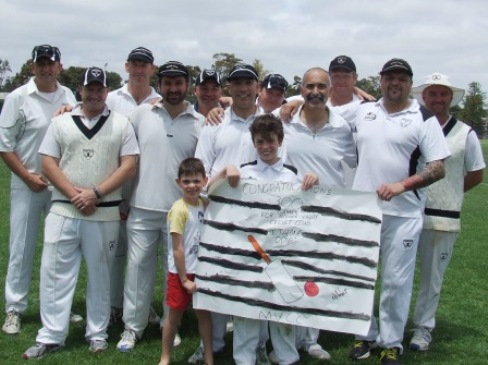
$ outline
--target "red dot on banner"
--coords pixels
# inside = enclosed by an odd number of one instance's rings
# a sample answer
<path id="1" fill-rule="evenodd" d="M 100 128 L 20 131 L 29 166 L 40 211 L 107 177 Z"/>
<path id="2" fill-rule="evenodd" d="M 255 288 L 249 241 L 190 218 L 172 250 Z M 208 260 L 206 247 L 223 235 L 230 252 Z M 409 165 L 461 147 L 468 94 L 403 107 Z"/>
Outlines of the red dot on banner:
<path id="1" fill-rule="evenodd" d="M 305 293 L 309 296 L 312 297 L 316 296 L 319 292 L 319 289 L 316 283 L 311 281 L 307 281 L 304 286 Z"/>

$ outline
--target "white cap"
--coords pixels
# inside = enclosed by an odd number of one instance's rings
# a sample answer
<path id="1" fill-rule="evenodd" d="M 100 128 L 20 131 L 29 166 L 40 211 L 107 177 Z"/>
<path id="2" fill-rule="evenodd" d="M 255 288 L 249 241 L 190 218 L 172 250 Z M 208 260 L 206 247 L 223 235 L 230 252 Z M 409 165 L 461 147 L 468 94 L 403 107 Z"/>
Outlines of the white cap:
<path id="1" fill-rule="evenodd" d="M 456 105 L 462 100 L 466 90 L 460 88 L 454 87 L 451 84 L 448 77 L 446 75 L 439 73 L 434 73 L 426 77 L 425 83 L 417 87 L 413 87 L 411 91 L 414 98 L 423 106 L 425 106 L 422 94 L 425 89 L 430 86 L 435 85 L 439 85 L 444 86 L 448 88 L 452 91 L 453 95 L 450 107 L 452 107 Z"/>

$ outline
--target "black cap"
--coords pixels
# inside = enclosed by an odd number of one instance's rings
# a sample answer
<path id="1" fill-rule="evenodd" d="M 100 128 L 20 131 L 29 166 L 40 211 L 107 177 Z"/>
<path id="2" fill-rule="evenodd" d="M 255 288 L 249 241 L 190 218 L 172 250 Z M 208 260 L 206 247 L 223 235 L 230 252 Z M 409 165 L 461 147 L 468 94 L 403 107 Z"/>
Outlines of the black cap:
<path id="1" fill-rule="evenodd" d="M 238 64 L 233 67 L 230 72 L 227 79 L 230 80 L 238 78 L 252 78 L 256 80 L 258 80 L 258 75 L 256 70 L 252 65 L 248 64 L 245 64 L 241 63 L 243 64 Z"/>
<path id="2" fill-rule="evenodd" d="M 137 47 L 130 52 L 128 56 L 127 61 L 136 60 L 143 61 L 151 64 L 154 62 L 154 58 L 152 53 L 149 49 L 142 47 Z"/>
<path id="3" fill-rule="evenodd" d="M 380 70 L 380 75 L 382 75 L 389 72 L 402 72 L 407 73 L 411 78 L 413 75 L 412 69 L 410 66 L 405 60 L 397 58 L 394 58 L 385 63 L 381 71 Z"/>
<path id="4" fill-rule="evenodd" d="M 158 74 L 160 78 L 165 76 L 170 77 L 184 76 L 185 78 L 189 78 L 189 73 L 187 68 L 181 62 L 175 61 L 169 61 L 159 67 Z"/>
<path id="5" fill-rule="evenodd" d="M 35 46 L 32 52 L 32 60 L 33 62 L 37 62 L 40 58 L 47 58 L 54 62 L 58 61 L 58 63 L 61 59 L 61 53 L 59 49 L 50 45 L 38 45 L 40 46 Z"/>
<path id="6" fill-rule="evenodd" d="M 355 64 L 351 58 L 347 56 L 343 55 L 342 55 L 335 57 L 330 63 L 329 68 L 329 72 L 333 71 L 335 69 L 342 69 L 346 70 L 350 72 L 356 72 L 356 68 Z"/>
<path id="7" fill-rule="evenodd" d="M 288 86 L 288 82 L 286 80 L 282 75 L 278 74 L 267 74 L 261 83 L 262 87 L 269 89 L 275 88 L 281 90 L 281 91 L 285 91 Z"/>
<path id="8" fill-rule="evenodd" d="M 194 85 L 198 85 L 202 83 L 206 80 L 208 79 L 212 79 L 216 81 L 219 86 L 221 86 L 222 85 L 220 72 L 213 70 L 204 69 L 197 77 Z"/>
<path id="9" fill-rule="evenodd" d="M 109 86 L 108 85 L 106 72 L 102 69 L 98 67 L 89 67 L 85 72 L 83 76 L 82 85 L 85 86 L 91 83 L 96 82 L 100 83 L 101 84 L 105 87 Z"/>

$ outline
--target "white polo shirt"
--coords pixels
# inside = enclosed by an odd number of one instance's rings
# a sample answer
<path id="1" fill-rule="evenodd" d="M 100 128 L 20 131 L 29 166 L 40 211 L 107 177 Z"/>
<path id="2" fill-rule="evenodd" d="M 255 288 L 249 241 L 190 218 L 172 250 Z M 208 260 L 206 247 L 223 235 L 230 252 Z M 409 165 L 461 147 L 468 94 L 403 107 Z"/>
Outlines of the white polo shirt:
<path id="1" fill-rule="evenodd" d="M 204 120 L 203 116 L 195 111 L 192 105 L 185 101 L 186 109 L 173 120 L 160 101 L 154 105 L 145 104 L 139 106 L 128 116 L 133 125 L 139 144 L 140 152 L 139 169 L 130 205 L 141 209 L 163 212 L 167 212 L 175 201 L 181 197 L 181 191 L 175 181 L 180 163 L 185 159 L 194 156 L 197 143 Z"/>
<path id="2" fill-rule="evenodd" d="M 298 112 L 295 114 L 290 123 L 284 123 L 285 137 L 283 148 L 285 157 L 285 163 L 289 163 L 298 169 L 298 175 L 301 181 L 304 174 L 312 172 L 318 175 L 320 184 L 332 187 L 345 187 L 344 181 L 342 161 L 351 167 L 356 167 L 356 156 L 355 145 L 351 129 L 346 121 L 340 116 L 333 111 L 329 109 L 329 122 L 324 125 L 318 132 L 314 134 L 299 117 L 304 106 L 301 106 Z"/>
<path id="3" fill-rule="evenodd" d="M 416 100 L 411 99 L 409 107 L 400 112 L 388 114 L 383 104 L 383 98 L 377 102 L 365 103 L 359 107 L 356 120 L 358 160 L 358 166 L 353 186 L 355 190 L 374 192 L 384 183 L 399 182 L 423 169 L 426 163 L 447 158 L 450 154 L 441 128 L 438 122 L 432 118 L 424 122 L 419 106 Z M 388 215 L 415 218 L 420 218 L 425 204 L 426 188 L 415 191 L 408 191 L 387 201 L 381 201 L 383 213 Z M 420 154 L 416 156 L 417 147 Z"/>
<path id="4" fill-rule="evenodd" d="M 127 116 L 139 105 L 144 104 L 154 100 L 161 100 L 161 95 L 157 93 L 155 89 L 151 87 L 151 93 L 139 104 L 138 104 L 128 90 L 128 84 L 125 84 L 120 88 L 110 92 L 107 97 L 106 102 L 108 108 L 124 115 Z"/>
<path id="5" fill-rule="evenodd" d="M 31 173 L 41 174 L 41 169 L 40 158 L 38 154 L 38 150 L 52 118 L 57 110 L 64 105 L 76 105 L 76 100 L 72 91 L 58 83 L 56 91 L 49 97 L 44 93 L 39 92 L 33 78 L 31 78 L 28 83 L 16 89 L 6 97 L 0 117 L 0 151 L 5 152 L 14 152 L 28 171 Z M 11 180 L 11 188 L 29 189 L 24 182 L 16 175 L 12 173 Z"/>
<path id="6" fill-rule="evenodd" d="M 301 181 L 298 177 L 296 168 L 290 165 L 283 164 L 282 158 L 275 163 L 271 165 L 264 162 L 258 156 L 258 159 L 254 161 L 241 165 L 239 170 L 241 179 L 245 179 L 266 180 L 294 183 L 298 183 Z"/>
<path id="7" fill-rule="evenodd" d="M 239 166 L 244 163 L 255 160 L 258 156 L 252 140 L 251 134 L 249 129 L 254 120 L 258 115 L 263 114 L 263 110 L 259 106 L 254 114 L 244 120 L 235 114 L 232 108 L 225 110 L 222 123 L 215 125 L 205 125 L 200 136 L 196 150 L 195 157 L 202 160 L 209 179 L 229 164 L 233 164 Z"/>

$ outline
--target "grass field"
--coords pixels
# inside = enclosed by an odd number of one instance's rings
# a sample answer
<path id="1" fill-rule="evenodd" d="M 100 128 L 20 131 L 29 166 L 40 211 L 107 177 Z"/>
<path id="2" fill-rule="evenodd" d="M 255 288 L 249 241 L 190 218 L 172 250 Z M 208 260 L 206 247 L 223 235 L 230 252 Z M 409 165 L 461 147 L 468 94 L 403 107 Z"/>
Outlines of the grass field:
<path id="1" fill-rule="evenodd" d="M 488 226 L 486 222 L 488 215 L 487 199 L 488 195 L 488 179 L 485 175 L 485 182 L 466 195 L 463 213 L 463 225 L 462 232 L 456 244 L 455 252 L 445 280 L 441 302 L 437 316 L 437 326 L 433 334 L 434 340 L 429 351 L 425 353 L 416 353 L 406 350 L 403 357 L 403 364 L 448 365 L 477 365 L 488 364 Z M 65 349 L 39 360 L 38 364 L 66 365 L 71 364 L 115 364 L 119 365 L 130 364 L 145 365 L 158 363 L 160 354 L 160 333 L 157 327 L 149 327 L 132 353 L 120 353 L 115 350 L 115 346 L 123 329 L 121 324 L 109 329 L 109 350 L 101 354 L 93 354 L 87 351 L 88 346 L 84 339 L 84 322 L 71 326 Z M 29 298 L 29 307 L 23 318 L 23 328 L 18 336 L 8 336 L 0 331 L 0 365 L 22 364 L 26 362 L 21 357 L 23 352 L 34 343 L 37 331 L 40 327 L 38 294 L 39 262 L 42 244 L 39 238 L 32 286 Z M 3 164 L 0 164 L 0 285 L 3 299 L 4 284 L 8 259 L 9 203 L 9 174 Z M 336 333 L 322 332 L 320 343 L 333 355 L 330 364 L 351 364 L 347 356 L 353 340 L 352 336 Z M 186 359 L 191 355 L 198 344 L 197 331 L 193 314 L 189 312 L 185 317 L 180 331 L 183 339 L 182 345 L 174 350 L 174 364 L 186 364 Z M 82 270 L 73 306 L 73 311 L 84 315 L 85 311 L 85 274 Z M 228 334 L 226 351 L 216 358 L 216 364 L 232 364 L 232 339 Z M 154 303 L 155 308 L 161 309 L 161 275 L 160 273 Z M 301 364 L 313 365 L 321 363 L 303 354 Z M 411 335 L 411 322 L 408 323 L 405 335 L 405 346 Z M 488 161 L 488 141 L 482 141 L 486 161 Z M 373 357 L 360 363 L 377 365 L 378 359 Z M 3 324 L 4 314 L 0 318 Z"/>

